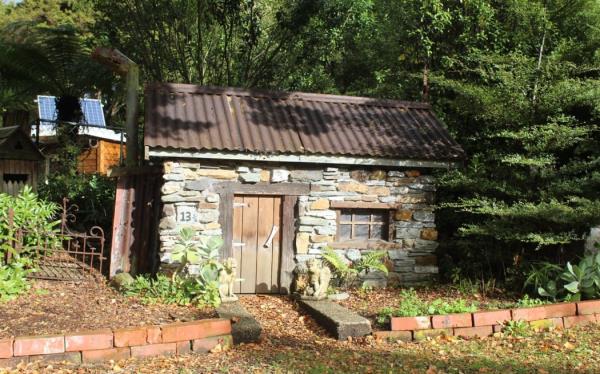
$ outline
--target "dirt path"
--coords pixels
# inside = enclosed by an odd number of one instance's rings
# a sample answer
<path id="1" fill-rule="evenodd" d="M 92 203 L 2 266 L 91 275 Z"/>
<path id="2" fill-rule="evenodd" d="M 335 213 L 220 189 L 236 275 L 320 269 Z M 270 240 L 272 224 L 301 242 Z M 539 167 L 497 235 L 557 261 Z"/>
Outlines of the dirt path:
<path id="1" fill-rule="evenodd" d="M 257 320 L 263 328 L 262 339 L 261 343 L 269 345 L 286 346 L 297 346 L 299 344 L 311 343 L 315 341 L 332 344 L 337 343 L 329 334 L 316 323 L 314 319 L 300 309 L 296 302 L 287 297 L 281 296 L 253 295 L 240 296 L 240 302 Z"/>

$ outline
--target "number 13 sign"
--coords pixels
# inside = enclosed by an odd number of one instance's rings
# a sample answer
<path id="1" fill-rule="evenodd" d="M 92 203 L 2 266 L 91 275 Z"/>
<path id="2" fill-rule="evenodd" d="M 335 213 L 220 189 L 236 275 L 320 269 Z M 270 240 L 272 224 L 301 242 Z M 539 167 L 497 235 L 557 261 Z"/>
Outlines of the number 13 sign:
<path id="1" fill-rule="evenodd" d="M 176 209 L 177 216 L 176 217 L 176 221 L 180 223 L 193 223 L 197 221 L 197 211 L 196 206 L 188 205 L 179 205 Z"/>

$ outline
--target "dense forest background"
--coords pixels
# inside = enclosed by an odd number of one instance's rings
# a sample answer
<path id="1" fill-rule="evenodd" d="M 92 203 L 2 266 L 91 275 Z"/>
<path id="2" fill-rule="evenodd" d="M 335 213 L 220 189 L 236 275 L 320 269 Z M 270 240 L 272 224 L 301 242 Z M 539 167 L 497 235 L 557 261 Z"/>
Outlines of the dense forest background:
<path id="1" fill-rule="evenodd" d="M 582 240 L 590 227 L 600 223 L 600 155 L 598 127 L 600 113 L 600 2 L 594 0 L 113 0 L 26 0 L 16 3 L 0 3 L 0 111 L 31 108 L 35 94 L 89 93 L 102 98 L 111 124 L 123 123 L 122 81 L 89 59 L 89 52 L 96 46 L 114 46 L 141 65 L 143 82 L 162 81 L 306 91 L 428 101 L 469 155 L 461 169 L 439 172 L 438 221 L 440 232 L 440 256 L 444 276 L 457 275 L 478 279 L 496 279 L 519 285 L 535 263 L 544 259 L 559 263 L 582 254 Z"/>

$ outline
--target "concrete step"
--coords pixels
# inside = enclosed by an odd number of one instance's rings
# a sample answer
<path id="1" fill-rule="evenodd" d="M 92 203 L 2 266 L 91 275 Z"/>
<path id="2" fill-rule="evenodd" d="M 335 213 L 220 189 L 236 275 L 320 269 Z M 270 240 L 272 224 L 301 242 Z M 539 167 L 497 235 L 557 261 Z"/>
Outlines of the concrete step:
<path id="1" fill-rule="evenodd" d="M 246 343 L 250 343 L 259 341 L 262 332 L 262 328 L 258 321 L 237 301 L 222 303 L 216 310 L 220 318 L 230 319 L 232 322 L 232 335 L 234 344 Z"/>
<path id="2" fill-rule="evenodd" d="M 298 302 L 315 320 L 338 340 L 345 340 L 349 337 L 360 337 L 370 335 L 372 331 L 370 321 L 363 317 L 336 303 L 329 300 L 304 300 L 300 299 Z"/>

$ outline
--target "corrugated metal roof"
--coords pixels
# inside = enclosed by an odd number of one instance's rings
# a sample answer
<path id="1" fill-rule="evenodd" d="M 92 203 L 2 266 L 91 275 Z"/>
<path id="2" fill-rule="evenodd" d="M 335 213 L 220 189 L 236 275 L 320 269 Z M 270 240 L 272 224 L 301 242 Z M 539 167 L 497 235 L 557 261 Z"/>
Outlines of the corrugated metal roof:
<path id="1" fill-rule="evenodd" d="M 146 87 L 145 98 L 145 145 L 151 148 L 208 151 L 233 151 L 263 154 L 310 154 L 359 156 L 414 160 L 457 160 L 464 157 L 464 151 L 452 138 L 436 117 L 428 104 L 412 102 L 320 94 L 275 92 L 208 87 L 179 84 L 153 84 Z"/>

